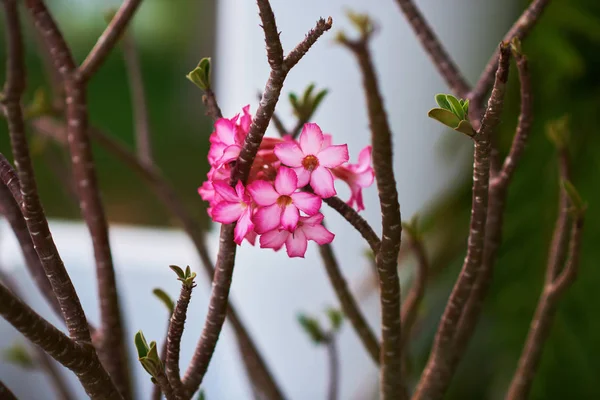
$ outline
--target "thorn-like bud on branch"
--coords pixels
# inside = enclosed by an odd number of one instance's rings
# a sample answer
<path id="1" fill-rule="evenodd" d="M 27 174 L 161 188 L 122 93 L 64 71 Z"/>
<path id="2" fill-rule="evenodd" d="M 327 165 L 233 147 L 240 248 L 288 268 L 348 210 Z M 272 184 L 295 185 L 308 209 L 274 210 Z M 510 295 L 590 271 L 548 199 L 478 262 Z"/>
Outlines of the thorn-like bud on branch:
<path id="1" fill-rule="evenodd" d="M 207 57 L 201 59 L 196 68 L 186 75 L 187 78 L 202 90 L 206 91 L 207 90 L 211 89 L 211 58 Z"/>

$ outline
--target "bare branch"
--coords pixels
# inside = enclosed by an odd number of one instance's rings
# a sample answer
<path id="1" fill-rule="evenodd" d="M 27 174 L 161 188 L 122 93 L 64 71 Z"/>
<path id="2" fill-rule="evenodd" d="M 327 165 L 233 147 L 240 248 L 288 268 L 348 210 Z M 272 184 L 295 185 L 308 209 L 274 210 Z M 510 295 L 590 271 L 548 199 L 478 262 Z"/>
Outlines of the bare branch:
<path id="1" fill-rule="evenodd" d="M 342 310 L 352 325 L 359 337 L 368 353 L 377 366 L 380 362 L 379 357 L 380 352 L 380 348 L 378 340 L 369 326 L 363 315 L 342 274 L 338 263 L 332 248 L 329 244 L 319 246 L 319 251 L 323 260 L 330 282 L 340 302 Z"/>
<path id="2" fill-rule="evenodd" d="M 382 213 L 382 235 L 381 244 L 376 254 L 376 264 L 379 278 L 380 302 L 382 317 L 382 343 L 380 355 L 381 365 L 380 379 L 382 400 L 402 398 L 404 392 L 402 379 L 400 286 L 397 268 L 397 263 L 401 242 L 401 217 L 395 178 L 393 169 L 392 134 L 384 107 L 368 45 L 368 35 L 364 34 L 360 41 L 351 42 L 343 38 L 341 42 L 356 56 L 362 74 L 372 138 L 374 167 Z"/>
<path id="3" fill-rule="evenodd" d="M 425 290 L 428 278 L 429 262 L 422 239 L 418 237 L 410 237 L 410 246 L 414 253 L 417 261 L 417 272 L 410 289 L 410 291 L 403 302 L 401 311 L 402 329 L 402 348 L 405 349 L 410 339 L 412 328 L 416 320 L 418 310 L 424 296 Z"/>
<path id="4" fill-rule="evenodd" d="M 315 28 L 309 31 L 304 40 L 300 43 L 285 57 L 284 64 L 286 69 L 288 70 L 294 67 L 316 42 L 320 36 L 321 36 L 332 27 L 333 22 L 331 17 L 328 17 L 327 21 L 321 18 L 317 21 Z"/>
<path id="5" fill-rule="evenodd" d="M 127 27 L 141 2 L 141 0 L 125 0 L 119 9 L 86 58 L 78 69 L 77 78 L 82 83 L 88 81 L 100 67 L 108 56 Z"/>
<path id="6" fill-rule="evenodd" d="M 460 72 L 458 68 L 440 42 L 439 39 L 433 31 L 420 11 L 416 6 L 412 0 L 395 0 L 412 28 L 423 47 L 428 54 L 432 62 L 455 95 L 462 98 L 466 97 L 470 89 L 468 84 Z"/>
<path id="7" fill-rule="evenodd" d="M 474 135 L 474 161 L 471 218 L 467 254 L 461 271 L 449 298 L 436 334 L 429 359 L 413 397 L 414 400 L 433 399 L 438 399 L 442 398 L 452 378 L 454 351 L 453 341 L 460 319 L 470 295 L 477 276 L 480 272 L 483 258 L 488 202 L 491 138 L 495 129 L 499 123 L 502 110 L 507 79 L 510 54 L 509 47 L 505 44 L 501 45 L 499 67 L 497 71 L 494 86 L 480 130 Z"/>
<path id="8" fill-rule="evenodd" d="M 222 118 L 222 113 L 220 108 L 216 100 L 214 92 L 210 88 L 206 89 L 202 98 L 204 104 L 207 110 L 207 114 L 214 120 L 218 120 L 216 119 Z"/>
<path id="9" fill-rule="evenodd" d="M 328 338 L 326 342 L 328 358 L 329 377 L 328 400 L 337 400 L 339 397 L 339 387 L 340 375 L 339 371 L 340 367 L 339 354 L 335 334 L 331 333 Z"/>

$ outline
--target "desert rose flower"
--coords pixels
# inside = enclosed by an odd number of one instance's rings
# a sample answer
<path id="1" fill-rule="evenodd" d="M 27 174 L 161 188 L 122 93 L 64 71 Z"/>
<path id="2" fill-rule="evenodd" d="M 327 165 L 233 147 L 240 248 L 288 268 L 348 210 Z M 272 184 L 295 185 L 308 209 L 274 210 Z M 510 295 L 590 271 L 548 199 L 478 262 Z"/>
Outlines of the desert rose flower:
<path id="1" fill-rule="evenodd" d="M 226 224 L 237 222 L 234 233 L 234 240 L 239 245 L 247 235 L 254 227 L 252 220 L 252 215 L 253 209 L 250 196 L 246 192 L 244 186 L 241 182 L 236 183 L 235 189 L 226 183 L 221 181 L 214 181 L 213 185 L 215 192 L 222 200 L 213 206 L 211 212 L 214 221 Z M 248 239 L 252 242 L 251 238 Z"/>
<path id="2" fill-rule="evenodd" d="M 371 146 L 367 146 L 359 153 L 358 162 L 357 164 L 352 164 L 342 165 L 333 169 L 332 170 L 333 174 L 338 178 L 344 181 L 349 185 L 351 192 L 351 196 L 347 203 L 353 207 L 355 203 L 358 211 L 364 210 L 364 206 L 362 194 L 362 189 L 371 186 L 374 180 L 374 172 L 371 166 L 371 154 L 372 148 Z"/>
<path id="3" fill-rule="evenodd" d="M 260 248 L 272 248 L 277 251 L 285 244 L 287 253 L 289 257 L 304 257 L 307 247 L 308 240 L 312 240 L 321 245 L 327 244 L 332 242 L 335 235 L 329 231 L 321 224 L 323 219 L 323 214 L 319 213 L 308 217 L 300 217 L 297 226 L 293 232 L 282 229 L 277 229 L 267 232 L 260 236 Z"/>
<path id="4" fill-rule="evenodd" d="M 334 178 L 330 169 L 337 167 L 349 160 L 347 145 L 330 145 L 325 142 L 323 133 L 318 125 L 313 123 L 307 123 L 304 126 L 299 138 L 299 145 L 295 142 L 290 141 L 277 145 L 274 150 L 275 154 L 283 164 L 287 165 L 293 168 L 298 177 L 298 186 L 303 187 L 309 183 L 316 194 L 323 198 L 327 198 L 335 195 Z"/>

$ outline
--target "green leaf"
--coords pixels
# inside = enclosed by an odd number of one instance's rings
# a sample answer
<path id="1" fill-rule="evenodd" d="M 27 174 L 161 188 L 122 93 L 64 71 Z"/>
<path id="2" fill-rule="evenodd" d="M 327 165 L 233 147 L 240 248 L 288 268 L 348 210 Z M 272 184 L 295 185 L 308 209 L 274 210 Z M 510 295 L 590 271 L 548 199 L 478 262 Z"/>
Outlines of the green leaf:
<path id="1" fill-rule="evenodd" d="M 149 351 L 149 347 L 144 336 L 142 331 L 140 330 L 135 334 L 134 338 L 134 342 L 137 350 L 138 356 L 138 358 L 143 358 L 147 356 Z"/>
<path id="2" fill-rule="evenodd" d="M 464 134 L 470 137 L 472 137 L 476 134 L 472 126 L 469 121 L 465 120 L 461 120 L 455 130 Z"/>
<path id="3" fill-rule="evenodd" d="M 372 33 L 373 27 L 372 21 L 367 14 L 357 13 L 348 9 L 347 14 L 350 21 L 355 27 L 363 36 Z"/>
<path id="4" fill-rule="evenodd" d="M 321 103 L 328 93 L 328 89 L 324 89 L 317 93 L 312 103 L 312 113 L 314 113 L 317 109 Z"/>
<path id="5" fill-rule="evenodd" d="M 315 87 L 315 83 L 311 83 L 305 90 L 303 97 L 303 105 L 305 106 L 309 104 L 310 103 L 311 95 Z"/>
<path id="6" fill-rule="evenodd" d="M 34 360 L 23 345 L 19 344 L 14 344 L 14 345 L 4 350 L 2 357 L 6 362 L 17 366 L 24 369 L 31 370 L 36 368 Z"/>
<path id="7" fill-rule="evenodd" d="M 548 123 L 546 127 L 546 132 L 547 136 L 552 143 L 560 150 L 565 149 L 567 145 L 569 138 L 569 128 L 568 130 L 569 117 L 566 115 L 558 119 Z"/>
<path id="8" fill-rule="evenodd" d="M 206 398 L 205 394 L 203 390 L 200 390 L 198 396 L 197 400 L 206 400 Z"/>
<path id="9" fill-rule="evenodd" d="M 469 108 L 469 100 L 467 99 L 465 100 L 461 100 L 461 105 L 463 110 L 465 114 L 465 120 L 468 116 Z"/>
<path id="10" fill-rule="evenodd" d="M 300 109 L 301 108 L 297 97 L 295 93 L 291 92 L 288 96 L 293 109 L 295 114 L 297 115 Z"/>
<path id="11" fill-rule="evenodd" d="M 171 314 L 173 313 L 175 305 L 174 301 L 171 298 L 165 291 L 159 288 L 155 288 L 154 290 L 153 288 L 153 293 L 167 308 Z"/>
<path id="12" fill-rule="evenodd" d="M 211 59 L 207 57 L 201 60 L 198 64 L 196 68 L 186 75 L 187 78 L 201 89 L 204 90 L 210 89 L 211 85 Z"/>
<path id="13" fill-rule="evenodd" d="M 461 121 L 459 119 L 454 113 L 448 110 L 440 108 L 434 108 L 429 111 L 428 114 L 429 117 L 436 120 L 441 123 L 453 129 L 457 127 Z"/>
<path id="14" fill-rule="evenodd" d="M 451 107 L 450 104 L 446 98 L 446 94 L 436 94 L 435 96 L 435 100 L 439 107 L 446 110 L 451 111 Z"/>
<path id="15" fill-rule="evenodd" d="M 464 120 L 465 118 L 465 114 L 463 109 L 458 99 L 451 95 L 446 95 L 446 98 L 450 105 L 451 110 L 459 119 L 460 120 Z"/>
<path id="16" fill-rule="evenodd" d="M 341 326 L 342 324 L 344 315 L 343 314 L 340 310 L 333 308 L 329 308 L 325 311 L 329 319 L 333 332 L 337 332 Z"/>
<path id="17" fill-rule="evenodd" d="M 178 279 L 182 280 L 186 278 L 186 276 L 183 270 L 178 266 L 174 265 L 170 265 L 169 268 L 171 269 L 177 274 L 178 278 Z"/>
<path id="18" fill-rule="evenodd" d="M 572 210 L 577 216 L 584 212 L 586 208 L 586 205 L 579 193 L 575 187 L 570 181 L 566 180 L 562 180 L 561 185 L 567 194 L 568 195 Z"/>
<path id="19" fill-rule="evenodd" d="M 298 321 L 302 327 L 309 336 L 314 343 L 321 343 L 325 341 L 326 337 L 321 328 L 319 323 L 316 319 L 307 316 L 303 314 L 298 314 Z"/>

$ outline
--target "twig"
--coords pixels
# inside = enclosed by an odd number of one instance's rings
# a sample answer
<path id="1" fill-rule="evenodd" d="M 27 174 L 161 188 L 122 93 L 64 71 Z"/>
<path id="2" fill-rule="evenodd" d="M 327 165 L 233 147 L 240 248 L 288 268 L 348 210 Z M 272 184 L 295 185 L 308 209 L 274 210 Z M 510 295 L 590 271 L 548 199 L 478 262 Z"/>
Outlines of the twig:
<path id="1" fill-rule="evenodd" d="M 183 283 L 178 301 L 170 320 L 167 338 L 167 349 L 165 367 L 166 374 L 176 396 L 183 398 L 184 393 L 180 375 L 179 363 L 180 347 L 181 339 L 184 329 L 188 306 L 191 298 L 192 290 L 195 285 L 193 282 L 190 284 Z"/>
<path id="2" fill-rule="evenodd" d="M 304 40 L 300 43 L 285 57 L 284 64 L 285 68 L 289 70 L 295 66 L 300 60 L 324 33 L 330 29 L 331 29 L 333 22 L 331 16 L 326 20 L 320 17 L 315 27 L 309 31 Z"/>
<path id="3" fill-rule="evenodd" d="M 8 47 L 7 81 L 5 85 L 3 107 L 8 123 L 12 149 L 14 158 L 18 167 L 18 181 L 8 163 L 3 161 L 1 173 L 3 182 L 10 189 L 21 208 L 33 244 L 45 273 L 48 278 L 59 304 L 70 335 L 78 343 L 90 343 L 91 339 L 87 321 L 77 295 L 53 241 L 43 209 L 38 196 L 36 183 L 32 164 L 29 153 L 20 100 L 25 87 L 25 69 L 22 38 L 17 7 L 15 0 L 3 0 L 6 13 L 6 20 Z M 15 196 L 15 192 L 20 190 L 19 196 Z"/>
<path id="4" fill-rule="evenodd" d="M 329 379 L 328 395 L 327 398 L 329 400 L 337 400 L 339 397 L 339 386 L 340 376 L 339 353 L 336 341 L 335 333 L 332 333 L 328 335 L 326 343 L 328 357 Z"/>
<path id="5" fill-rule="evenodd" d="M 209 309 L 204 328 L 190 364 L 182 380 L 188 393 L 193 393 L 200 385 L 212 356 L 225 319 L 228 302 L 228 298 L 235 261 L 236 245 L 233 239 L 234 225 L 222 225 L 221 230 L 219 251 L 213 281 L 213 288 L 209 304 Z M 281 45 L 273 13 L 268 0 L 258 0 L 259 13 L 262 21 L 271 73 L 265 87 L 265 91 L 231 175 L 230 183 L 234 184 L 239 181 L 245 183 L 263 137 L 273 114 L 289 69 L 284 68 L 279 49 Z M 318 36 L 307 46 L 312 45 Z M 328 25 L 327 30 L 332 26 Z"/>
<path id="6" fill-rule="evenodd" d="M 340 270 L 340 268 L 332 248 L 329 244 L 319 246 L 319 251 L 323 260 L 330 282 L 340 302 L 342 310 L 354 328 L 368 353 L 377 366 L 381 360 L 379 360 L 380 348 L 378 340 L 365 319 Z"/>
<path id="7" fill-rule="evenodd" d="M 407 296 L 402 305 L 401 313 L 402 327 L 402 348 L 405 349 L 410 338 L 412 329 L 414 325 L 419 307 L 424 296 L 426 284 L 428 279 L 429 261 L 421 238 L 410 237 L 410 246 L 414 253 L 417 260 L 417 272 Z"/>
<path id="8" fill-rule="evenodd" d="M 129 32 L 125 32 L 123 40 L 123 52 L 130 86 L 131 100 L 134 115 L 136 138 L 137 155 L 142 163 L 152 164 L 153 160 L 148 111 L 141 67 L 138 52 L 131 28 Z"/>
<path id="9" fill-rule="evenodd" d="M 86 58 L 78 69 L 78 80 L 83 83 L 90 79 L 98 69 L 115 46 L 117 42 L 125 31 L 142 0 L 125 0 L 123 3 Z"/>
<path id="10" fill-rule="evenodd" d="M 34 344 L 40 347 L 49 355 L 64 366 L 74 372 L 78 377 L 87 394 L 93 399 L 123 399 L 111 379 L 100 363 L 92 344 L 83 342 L 77 343 L 65 335 L 51 324 L 36 313 L 28 306 L 20 300 L 2 284 L 0 284 L 0 315 L 4 318 L 16 329 Z"/>
<path id="11" fill-rule="evenodd" d="M 85 84 L 99 66 L 115 43 L 138 4 L 140 0 L 128 0 L 120 9 L 84 63 L 81 69 L 77 69 L 69 48 L 56 24 L 42 0 L 26 0 L 26 4 L 33 17 L 37 28 L 42 34 L 47 47 L 52 55 L 55 67 L 61 75 L 66 95 L 67 134 L 74 176 L 82 214 L 91 235 L 96 265 L 100 306 L 101 324 L 98 343 L 98 354 L 122 394 L 127 398 L 132 398 L 132 389 L 128 370 L 127 353 L 124 347 L 124 331 L 109 240 L 107 220 L 102 203 L 88 131 L 88 120 Z"/>
<path id="12" fill-rule="evenodd" d="M 428 54 L 432 62 L 455 95 L 459 97 L 465 97 L 470 89 L 468 84 L 447 52 L 444 48 L 424 17 L 412 0 L 395 0 L 412 28 L 423 47 Z"/>
<path id="13" fill-rule="evenodd" d="M 216 119 L 222 118 L 222 113 L 220 108 L 216 100 L 214 92 L 210 88 L 206 89 L 202 98 L 204 104 L 207 110 L 207 114 L 214 120 L 218 120 Z"/>
<path id="14" fill-rule="evenodd" d="M 0 398 L 1 398 L 5 400 L 18 400 L 17 398 L 7 386 L 0 380 Z"/>
<path id="15" fill-rule="evenodd" d="M 522 40 L 526 37 L 538 21 L 547 5 L 550 3 L 550 0 L 533 0 L 526 10 L 522 14 L 519 18 L 513 25 L 504 37 L 503 41 L 509 43 L 515 38 Z M 469 95 L 472 104 L 477 105 L 483 102 L 484 97 L 494 82 L 494 75 L 498 65 L 498 50 L 492 56 L 472 91 Z"/>
<path id="16" fill-rule="evenodd" d="M 508 400 L 527 400 L 541 358 L 545 343 L 550 333 L 559 300 L 563 293 L 574 281 L 577 271 L 579 261 L 584 217 L 582 210 L 573 224 L 569 244 L 569 258 L 563 270 L 554 279 L 548 280 L 552 273 L 547 273 L 545 285 L 532 320 L 530 329 L 506 398 Z M 547 271 L 551 271 L 553 267 L 553 259 L 550 255 Z M 557 221 L 557 229 L 561 223 Z"/>
<path id="17" fill-rule="evenodd" d="M 362 74 L 372 139 L 374 168 L 382 214 L 382 235 L 381 244 L 376 254 L 376 263 L 379 279 L 381 312 L 382 316 L 382 343 L 380 355 L 381 364 L 380 379 L 380 388 L 382 400 L 403 398 L 402 368 L 400 287 L 397 266 L 402 232 L 400 208 L 393 167 L 392 134 L 384 107 L 368 45 L 369 34 L 364 33 L 360 40 L 352 42 L 346 39 L 341 42 L 347 46 L 357 58 Z"/>
<path id="18" fill-rule="evenodd" d="M 510 54 L 509 46 L 503 43 L 500 47 L 500 60 L 491 97 L 479 131 L 473 136 L 474 142 L 474 160 L 471 217 L 467 253 L 462 269 L 451 293 L 436 334 L 429 359 L 416 389 L 413 400 L 434 399 L 442 398 L 452 377 L 452 364 L 454 352 L 453 342 L 460 318 L 471 293 L 477 276 L 480 272 L 483 258 L 488 201 L 490 162 L 490 139 L 499 123 L 502 110 L 507 79 Z"/>

